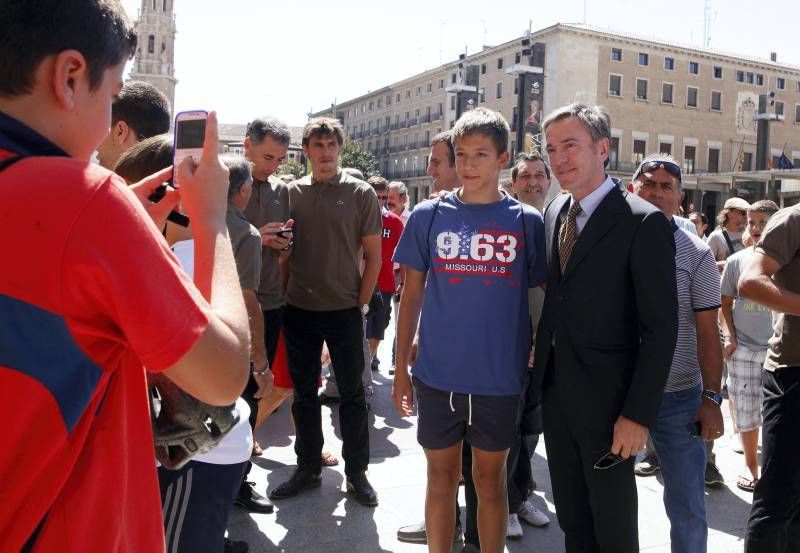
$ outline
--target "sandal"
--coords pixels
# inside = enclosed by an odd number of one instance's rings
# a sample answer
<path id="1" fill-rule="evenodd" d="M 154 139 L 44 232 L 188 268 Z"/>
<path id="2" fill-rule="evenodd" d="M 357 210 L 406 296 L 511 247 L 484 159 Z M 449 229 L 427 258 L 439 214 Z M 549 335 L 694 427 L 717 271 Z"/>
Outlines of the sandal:
<path id="1" fill-rule="evenodd" d="M 736 484 L 738 488 L 744 491 L 752 493 L 753 492 L 758 481 L 758 478 L 750 478 L 744 475 L 739 475 L 738 479 Z"/>
<path id="2" fill-rule="evenodd" d="M 322 465 L 328 467 L 337 466 L 339 463 L 339 459 L 331 453 L 324 451 L 322 454 L 321 459 Z"/>

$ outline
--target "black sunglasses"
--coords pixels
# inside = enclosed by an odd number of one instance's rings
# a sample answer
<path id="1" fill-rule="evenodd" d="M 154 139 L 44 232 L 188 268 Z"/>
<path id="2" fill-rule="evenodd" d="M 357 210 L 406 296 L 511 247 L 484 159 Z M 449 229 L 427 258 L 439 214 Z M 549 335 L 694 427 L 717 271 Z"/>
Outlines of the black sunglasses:
<path id="1" fill-rule="evenodd" d="M 654 160 L 641 163 L 634 174 L 632 180 L 636 180 L 642 173 L 646 172 L 650 173 L 656 171 L 659 167 L 663 167 L 670 175 L 681 181 L 682 174 L 680 166 L 673 162 L 662 160 Z"/>
<path id="2" fill-rule="evenodd" d="M 605 470 L 613 467 L 626 460 L 618 454 L 611 453 L 613 452 L 609 452 L 597 460 L 593 466 L 594 469 L 601 470 Z"/>

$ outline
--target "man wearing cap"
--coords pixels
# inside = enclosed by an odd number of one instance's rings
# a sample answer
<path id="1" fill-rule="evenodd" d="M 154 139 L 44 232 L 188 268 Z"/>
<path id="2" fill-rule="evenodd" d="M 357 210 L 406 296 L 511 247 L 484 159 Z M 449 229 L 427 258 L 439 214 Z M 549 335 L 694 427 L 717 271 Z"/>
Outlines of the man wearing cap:
<path id="1" fill-rule="evenodd" d="M 655 424 L 648 429 L 659 456 L 664 482 L 664 503 L 671 525 L 671 545 L 673 553 L 701 553 L 706 551 L 707 533 L 704 498 L 704 478 L 706 455 L 702 439 L 714 439 L 723 433 L 720 390 L 722 366 L 722 354 L 717 325 L 718 310 L 720 306 L 720 282 L 714 257 L 709 247 L 693 231 L 686 231 L 678 227 L 673 215 L 683 198 L 680 167 L 670 155 L 654 154 L 645 159 L 633 175 L 631 186 L 634 194 L 658 207 L 671 221 L 676 249 L 676 277 L 678 300 L 678 338 L 667 382 Z"/>
<path id="2" fill-rule="evenodd" d="M 734 197 L 727 200 L 717 218 L 718 227 L 709 235 L 707 243 L 714 254 L 720 273 L 724 268 L 726 259 L 730 255 L 743 249 L 742 238 L 746 223 L 746 213 L 750 206 L 743 198 Z"/>

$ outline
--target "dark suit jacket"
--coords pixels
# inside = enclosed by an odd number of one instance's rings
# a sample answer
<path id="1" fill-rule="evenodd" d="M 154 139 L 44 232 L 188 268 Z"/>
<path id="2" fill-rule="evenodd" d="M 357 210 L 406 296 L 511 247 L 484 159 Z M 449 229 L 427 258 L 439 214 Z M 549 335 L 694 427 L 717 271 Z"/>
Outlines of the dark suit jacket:
<path id="1" fill-rule="evenodd" d="M 591 426 L 612 424 L 620 415 L 648 427 L 655 421 L 676 345 L 678 326 L 674 236 L 668 220 L 656 207 L 616 186 L 603 199 L 582 230 L 562 276 L 558 254 L 558 233 L 569 207 L 571 195 L 566 194 L 555 198 L 545 210 L 545 234 L 549 270 L 544 307 L 537 334 L 534 369 L 534 390 L 552 386 L 556 398 L 574 415 Z"/>

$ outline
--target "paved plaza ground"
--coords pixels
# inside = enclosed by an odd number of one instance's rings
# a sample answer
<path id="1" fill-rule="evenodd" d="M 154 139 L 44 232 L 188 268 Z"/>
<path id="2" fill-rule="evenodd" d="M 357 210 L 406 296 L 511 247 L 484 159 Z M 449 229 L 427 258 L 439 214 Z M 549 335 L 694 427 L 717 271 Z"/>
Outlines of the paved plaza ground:
<path id="1" fill-rule="evenodd" d="M 416 417 L 401 419 L 391 405 L 391 378 L 388 373 L 391 356 L 391 335 L 387 333 L 388 340 L 380 348 L 381 368 L 374 375 L 374 395 L 370 398 L 371 456 L 369 479 L 379 494 L 380 506 L 367 509 L 345 495 L 343 465 L 323 469 L 323 486 L 277 503 L 274 514 L 252 514 L 235 507 L 229 528 L 230 538 L 248 540 L 251 552 L 324 553 L 425 553 L 426 546 L 399 542 L 396 538 L 396 528 L 423 520 L 425 481 L 425 457 L 416 440 Z M 708 553 L 735 553 L 743 550 L 743 536 L 752 496 L 736 488 L 735 481 L 743 466 L 742 456 L 732 451 L 733 439 L 727 405 L 723 405 L 727 433 L 717 444 L 717 463 L 726 481 L 725 488 L 706 491 L 709 528 Z M 251 477 L 260 493 L 286 480 L 295 468 L 294 435 L 287 401 L 259 430 L 256 437 L 265 451 L 263 457 L 255 458 Z M 552 520 L 548 527 L 536 528 L 523 524 L 523 539 L 507 542 L 507 552 L 559 553 L 564 551 L 563 536 L 556 519 L 544 445 L 541 440 L 533 458 L 533 474 L 538 486 L 531 499 L 538 508 L 548 513 Z M 669 525 L 662 503 L 663 486 L 659 476 L 638 478 L 640 543 L 642 553 L 669 553 Z M 340 456 L 341 448 L 337 407 L 322 406 L 325 449 Z M 462 544 L 455 544 L 453 551 L 459 552 Z M 464 505 L 463 490 L 459 502 Z"/>

